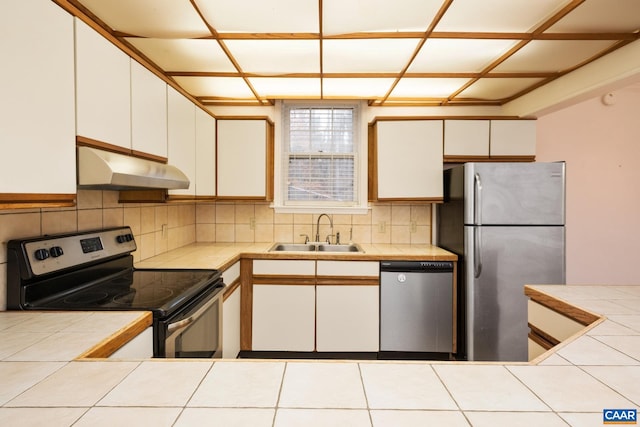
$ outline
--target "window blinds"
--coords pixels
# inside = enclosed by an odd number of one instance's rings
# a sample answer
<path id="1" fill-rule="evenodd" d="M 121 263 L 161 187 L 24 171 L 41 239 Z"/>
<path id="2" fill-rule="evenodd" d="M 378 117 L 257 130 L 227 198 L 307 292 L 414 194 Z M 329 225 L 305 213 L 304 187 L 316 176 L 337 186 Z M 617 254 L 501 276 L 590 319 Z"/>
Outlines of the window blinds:
<path id="1" fill-rule="evenodd" d="M 356 176 L 357 170 L 357 148 L 355 133 L 357 118 L 355 107 L 306 107 L 290 106 L 285 109 L 286 143 L 285 170 L 287 171 L 286 188 L 286 201 L 327 201 L 343 203 L 357 202 Z"/>

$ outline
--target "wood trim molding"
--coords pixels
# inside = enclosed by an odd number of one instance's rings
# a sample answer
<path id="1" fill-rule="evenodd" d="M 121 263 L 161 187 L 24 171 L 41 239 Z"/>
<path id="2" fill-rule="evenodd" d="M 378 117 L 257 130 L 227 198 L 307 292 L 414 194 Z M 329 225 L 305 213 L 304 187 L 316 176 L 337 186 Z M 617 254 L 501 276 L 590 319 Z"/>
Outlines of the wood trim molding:
<path id="1" fill-rule="evenodd" d="M 118 203 L 165 203 L 167 200 L 167 190 L 163 189 L 152 189 L 148 190 L 125 190 L 119 191 L 119 196 Z"/>
<path id="2" fill-rule="evenodd" d="M 240 261 L 241 299 L 241 312 L 240 316 L 241 320 L 240 335 L 240 349 L 246 351 L 252 349 L 252 320 L 253 298 L 253 260 L 249 258 L 242 258 Z"/>
<path id="3" fill-rule="evenodd" d="M 321 286 L 329 286 L 333 285 L 346 286 L 379 286 L 379 277 L 371 277 L 363 276 L 359 277 L 353 276 L 317 276 L 316 281 L 316 285 Z"/>
<path id="4" fill-rule="evenodd" d="M 233 115 L 229 115 L 227 116 L 216 116 L 217 121 L 218 120 L 263 120 L 273 126 L 275 124 L 269 116 L 257 116 L 259 115 L 251 116 Z"/>
<path id="5" fill-rule="evenodd" d="M 223 294 L 223 302 L 227 300 L 235 291 L 235 290 L 239 288 L 241 284 L 241 279 L 239 278 L 235 280 L 230 284 L 227 284 Z"/>
<path id="6" fill-rule="evenodd" d="M 75 193 L 66 194 L 60 193 L 51 194 L 45 193 L 0 193 L 0 209 L 21 209 L 55 207 L 72 207 L 76 205 L 77 194 Z"/>
<path id="7" fill-rule="evenodd" d="M 371 126 L 379 121 L 405 121 L 428 120 L 535 120 L 537 119 L 523 118 L 516 116 L 444 116 L 376 116 L 370 123 Z"/>
<path id="8" fill-rule="evenodd" d="M 97 358 L 107 358 L 110 356 L 123 346 L 132 340 L 146 329 L 152 325 L 153 317 L 151 312 L 146 312 L 139 318 L 109 337 L 94 346 L 79 356 L 76 360 L 80 359 Z"/>
<path id="9" fill-rule="evenodd" d="M 509 156 L 495 155 L 491 155 L 489 160 L 491 161 L 506 162 L 535 162 L 535 155 L 517 156 Z"/>
<path id="10" fill-rule="evenodd" d="M 541 346 L 546 350 L 548 350 L 552 348 L 561 342 L 532 325 L 528 324 L 530 331 L 528 335 L 529 338 L 536 343 Z"/>
<path id="11" fill-rule="evenodd" d="M 130 149 L 105 142 L 82 136 L 76 136 L 76 147 L 83 146 L 125 155 L 143 159 L 165 164 L 168 163 L 168 158 L 131 149 Z"/>
<path id="12" fill-rule="evenodd" d="M 377 133 L 377 126 L 374 122 L 368 125 L 368 167 L 368 201 L 376 201 L 378 193 L 378 165 L 377 158 L 378 154 Z"/>
<path id="13" fill-rule="evenodd" d="M 297 275 L 253 275 L 252 278 L 252 285 L 296 285 L 313 286 L 316 284 L 316 280 L 315 276 Z"/>
<path id="14" fill-rule="evenodd" d="M 602 318 L 601 316 L 583 309 L 575 306 L 567 302 L 525 285 L 524 293 L 532 300 L 550 309 L 583 325 L 587 326 Z"/>

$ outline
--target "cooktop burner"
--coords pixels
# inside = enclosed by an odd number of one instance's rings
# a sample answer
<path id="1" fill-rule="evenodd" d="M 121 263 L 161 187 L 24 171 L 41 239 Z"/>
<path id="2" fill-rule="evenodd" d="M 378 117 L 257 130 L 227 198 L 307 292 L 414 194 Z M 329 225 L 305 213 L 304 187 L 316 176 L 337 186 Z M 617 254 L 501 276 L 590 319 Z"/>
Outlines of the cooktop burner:
<path id="1" fill-rule="evenodd" d="M 122 273 L 93 283 L 58 298 L 54 297 L 33 304 L 30 308 L 72 310 L 150 310 L 164 315 L 218 281 L 219 274 L 218 270 L 182 270 L 130 269 Z"/>

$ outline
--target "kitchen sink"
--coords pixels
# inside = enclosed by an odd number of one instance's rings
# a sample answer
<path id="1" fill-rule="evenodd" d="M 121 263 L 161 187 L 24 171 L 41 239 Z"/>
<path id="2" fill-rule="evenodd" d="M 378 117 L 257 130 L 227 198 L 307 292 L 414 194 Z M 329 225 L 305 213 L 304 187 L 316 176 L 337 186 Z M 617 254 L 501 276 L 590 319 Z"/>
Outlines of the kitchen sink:
<path id="1" fill-rule="evenodd" d="M 317 251 L 326 252 L 364 252 L 360 246 L 356 244 L 350 243 L 352 244 L 322 244 L 317 246 Z"/>
<path id="2" fill-rule="evenodd" d="M 311 243 L 302 244 L 290 243 L 276 243 L 268 250 L 271 252 L 290 251 L 295 252 L 333 252 L 362 253 L 364 252 L 358 244 L 350 243 L 352 244 L 338 244 L 316 243 L 311 242 Z"/>

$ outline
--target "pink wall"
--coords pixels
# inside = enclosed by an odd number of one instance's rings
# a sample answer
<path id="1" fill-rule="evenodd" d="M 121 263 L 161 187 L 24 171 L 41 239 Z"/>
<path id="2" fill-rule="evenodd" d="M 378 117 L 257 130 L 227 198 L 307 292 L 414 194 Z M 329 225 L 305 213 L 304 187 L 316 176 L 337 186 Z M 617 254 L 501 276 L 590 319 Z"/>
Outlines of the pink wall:
<path id="1" fill-rule="evenodd" d="M 615 103 L 609 106 L 603 104 L 598 97 L 537 118 L 537 161 L 565 160 L 567 165 L 567 284 L 640 284 L 640 85 L 613 92 Z"/>

